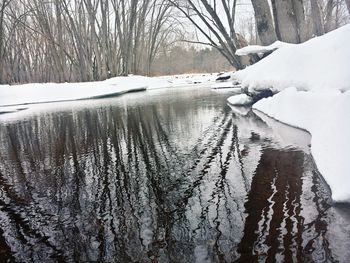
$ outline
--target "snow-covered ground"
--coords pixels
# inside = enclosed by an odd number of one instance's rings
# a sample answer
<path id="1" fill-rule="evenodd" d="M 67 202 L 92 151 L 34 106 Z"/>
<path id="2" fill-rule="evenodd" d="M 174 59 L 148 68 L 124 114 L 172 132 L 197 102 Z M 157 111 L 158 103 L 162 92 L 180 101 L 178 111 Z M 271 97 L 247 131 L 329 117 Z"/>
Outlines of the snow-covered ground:
<path id="1" fill-rule="evenodd" d="M 233 74 L 233 77 L 241 82 L 243 86 L 252 89 L 260 89 L 270 88 L 276 91 L 280 91 L 291 86 L 296 87 L 300 90 L 309 90 L 318 91 L 328 89 L 335 89 L 344 91 L 350 89 L 350 24 L 349 24 L 320 37 L 316 37 L 304 43 L 297 45 L 284 45 L 262 60 L 252 66 L 246 68 Z"/>
<path id="2" fill-rule="evenodd" d="M 279 93 L 271 97 L 257 102 L 252 107 L 280 121 L 309 131 L 312 137 L 311 150 L 318 168 L 331 188 L 333 200 L 350 202 L 350 86 L 350 24 L 320 37 L 314 38 L 302 44 L 296 45 L 283 45 L 266 58 L 247 68 L 232 74 L 234 78 L 242 83 L 242 86 L 253 92 L 259 90 L 270 89 Z"/>
<path id="3" fill-rule="evenodd" d="M 23 105 L 27 104 L 77 100 L 113 96 L 133 91 L 150 89 L 167 88 L 182 85 L 191 85 L 211 81 L 215 81 L 217 74 L 193 74 L 189 75 L 168 76 L 160 77 L 149 77 L 139 76 L 117 77 L 109 79 L 105 81 L 78 83 L 46 83 L 42 84 L 36 83 L 20 85 L 0 85 L 0 112 L 3 113 L 16 111 L 23 108 Z M 15 108 L 14 105 L 20 105 Z"/>
<path id="4" fill-rule="evenodd" d="M 16 105 L 36 103 L 73 100 L 93 98 L 104 96 L 111 96 L 135 90 L 145 89 L 149 86 L 169 86 L 168 82 L 161 80 L 148 78 L 139 76 L 134 76 L 130 77 L 120 77 L 109 79 L 105 81 L 80 83 L 46 83 L 42 84 L 36 83 L 20 85 L 0 85 L 0 106 L 9 105 Z"/>
<path id="5" fill-rule="evenodd" d="M 158 78 L 170 82 L 172 87 L 197 84 L 209 82 L 214 82 L 218 76 L 218 73 L 213 73 L 209 74 L 184 74 L 167 76 L 157 77 Z"/>

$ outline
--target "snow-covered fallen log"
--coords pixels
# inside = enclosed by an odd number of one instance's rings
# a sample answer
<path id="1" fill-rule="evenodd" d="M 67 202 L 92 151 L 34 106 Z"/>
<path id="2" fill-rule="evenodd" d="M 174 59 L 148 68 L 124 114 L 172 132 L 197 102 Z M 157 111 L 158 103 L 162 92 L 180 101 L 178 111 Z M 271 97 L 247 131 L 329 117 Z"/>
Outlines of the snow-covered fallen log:
<path id="1" fill-rule="evenodd" d="M 286 43 L 286 42 L 277 41 L 272 44 L 268 46 L 254 45 L 250 45 L 237 50 L 235 53 L 238 56 L 242 56 L 254 54 L 263 55 L 263 54 L 272 52 L 282 47 L 293 45 L 295 44 Z"/>

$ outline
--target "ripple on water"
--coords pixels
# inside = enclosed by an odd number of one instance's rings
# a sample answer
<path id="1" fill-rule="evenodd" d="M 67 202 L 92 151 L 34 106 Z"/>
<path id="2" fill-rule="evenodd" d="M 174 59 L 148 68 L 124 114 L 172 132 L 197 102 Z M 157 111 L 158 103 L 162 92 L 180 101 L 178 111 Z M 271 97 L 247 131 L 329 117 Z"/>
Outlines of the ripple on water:
<path id="1" fill-rule="evenodd" d="M 350 235 L 350 208 L 346 205 L 332 205 L 329 189 L 315 167 L 309 148 L 310 138 L 309 134 L 274 121 L 261 114 L 246 110 L 244 116 L 226 106 L 226 95 L 203 88 L 186 89 L 179 89 L 133 94 L 80 106 L 65 103 L 64 110 L 40 112 L 29 111 L 24 119 L 14 117 L 0 124 L 0 260 L 46 262 L 66 261 L 131 262 L 302 262 L 346 261 L 349 257 Z"/>

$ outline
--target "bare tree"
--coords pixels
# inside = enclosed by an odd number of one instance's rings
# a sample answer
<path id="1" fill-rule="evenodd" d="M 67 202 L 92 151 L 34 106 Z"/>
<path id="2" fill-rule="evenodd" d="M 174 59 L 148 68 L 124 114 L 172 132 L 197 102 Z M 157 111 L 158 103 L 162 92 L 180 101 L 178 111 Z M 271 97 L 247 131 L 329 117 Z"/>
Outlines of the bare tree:
<path id="1" fill-rule="evenodd" d="M 112 76 L 131 73 L 149 74 L 151 71 L 152 61 L 157 54 L 160 44 L 169 40 L 174 32 L 178 22 L 173 18 L 170 3 L 166 0 L 24 0 L 0 0 L 0 82 L 18 82 L 37 81 L 41 82 L 54 81 L 60 82 L 67 81 L 81 81 L 102 80 Z"/>
<path id="2" fill-rule="evenodd" d="M 325 22 L 324 26 L 325 32 L 327 32 L 331 31 L 333 26 L 332 27 L 333 21 L 333 13 L 334 7 L 335 5 L 334 0 L 328 0 L 326 4 L 325 12 L 326 12 L 325 18 Z"/>
<path id="3" fill-rule="evenodd" d="M 192 41 L 193 42 L 200 43 L 214 47 L 237 69 L 242 68 L 242 64 L 239 57 L 235 56 L 236 49 L 241 47 L 236 34 L 234 27 L 235 15 L 236 1 L 227 1 L 225 0 L 209 2 L 206 0 L 188 0 L 184 1 L 178 0 L 170 0 L 171 3 L 179 9 L 182 13 L 197 29 L 200 33 L 204 35 L 208 42 Z M 225 10 L 225 16 L 220 16 L 217 12 L 221 7 Z M 228 23 L 228 29 L 224 25 L 224 20 Z"/>
<path id="4" fill-rule="evenodd" d="M 4 68 L 5 52 L 5 35 L 4 26 L 5 20 L 4 22 L 5 14 L 5 10 L 12 0 L 3 0 L 1 4 L 0 5 L 0 84 L 5 82 L 4 81 L 3 76 L 4 72 Z"/>
<path id="5" fill-rule="evenodd" d="M 169 33 L 172 32 L 172 24 L 170 23 L 167 27 L 162 30 L 162 26 L 167 20 L 171 18 L 171 7 L 170 3 L 166 0 L 162 0 L 157 8 L 156 2 L 154 2 L 151 8 L 150 26 L 148 27 L 149 29 L 147 33 L 147 50 L 146 54 L 147 58 L 147 67 L 146 71 L 147 75 L 151 75 L 151 68 L 156 54 L 159 49 L 160 44 L 167 38 Z"/>

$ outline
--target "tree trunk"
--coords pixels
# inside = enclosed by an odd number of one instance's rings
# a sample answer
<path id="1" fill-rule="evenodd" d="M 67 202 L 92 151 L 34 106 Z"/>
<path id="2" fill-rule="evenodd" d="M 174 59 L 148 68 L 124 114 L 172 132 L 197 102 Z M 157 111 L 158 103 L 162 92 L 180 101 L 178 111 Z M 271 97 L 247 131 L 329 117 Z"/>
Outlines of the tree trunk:
<path id="1" fill-rule="evenodd" d="M 299 38 L 299 42 L 303 42 L 307 40 L 307 36 L 306 23 L 305 16 L 304 1 L 302 0 L 292 0 L 296 24 L 296 26 L 298 33 Z"/>
<path id="2" fill-rule="evenodd" d="M 273 23 L 272 17 L 269 5 L 267 1 L 268 0 L 251 0 L 254 9 L 256 25 L 259 37 L 260 40 L 263 45 L 269 45 L 276 41 L 277 39 L 276 33 L 274 28 Z"/>
<path id="3" fill-rule="evenodd" d="M 273 7 L 275 18 L 276 24 L 278 28 L 279 36 L 281 41 L 292 43 L 300 43 L 300 39 L 297 26 L 297 21 L 293 4 L 292 0 L 272 0 Z"/>
<path id="4" fill-rule="evenodd" d="M 282 39 L 281 34 L 279 28 L 279 23 L 277 18 L 278 16 L 277 11 L 276 2 L 275 0 L 271 0 L 272 10 L 272 14 L 274 22 L 275 30 L 277 39 L 280 40 Z"/>
<path id="5" fill-rule="evenodd" d="M 99 54 L 101 57 L 100 80 L 103 80 L 107 79 L 108 75 L 108 65 L 108 56 L 106 55 L 108 51 L 108 42 L 107 38 L 108 32 L 108 24 L 107 19 L 109 10 L 108 1 L 104 0 L 101 0 L 100 6 L 102 18 L 101 27 L 101 38 L 100 36 L 101 42 L 101 46 Z"/>
<path id="6" fill-rule="evenodd" d="M 4 66 L 3 60 L 4 56 L 4 47 L 3 49 L 4 41 L 3 24 L 3 11 L 2 13 L 0 9 L 0 84 L 3 84 L 4 82 L 3 78 Z"/>
<path id="7" fill-rule="evenodd" d="M 321 11 L 319 6 L 317 0 L 310 0 L 311 6 L 311 13 L 313 24 L 313 33 L 318 36 L 323 35 L 324 33 L 324 29 L 323 24 Z"/>
<path id="8" fill-rule="evenodd" d="M 8 1 L 4 0 L 0 6 L 0 84 L 2 84 L 6 81 L 3 80 L 5 79 L 3 75 L 4 75 L 4 66 L 5 48 L 5 43 L 4 23 L 5 9 L 10 2 L 9 0 Z"/>

